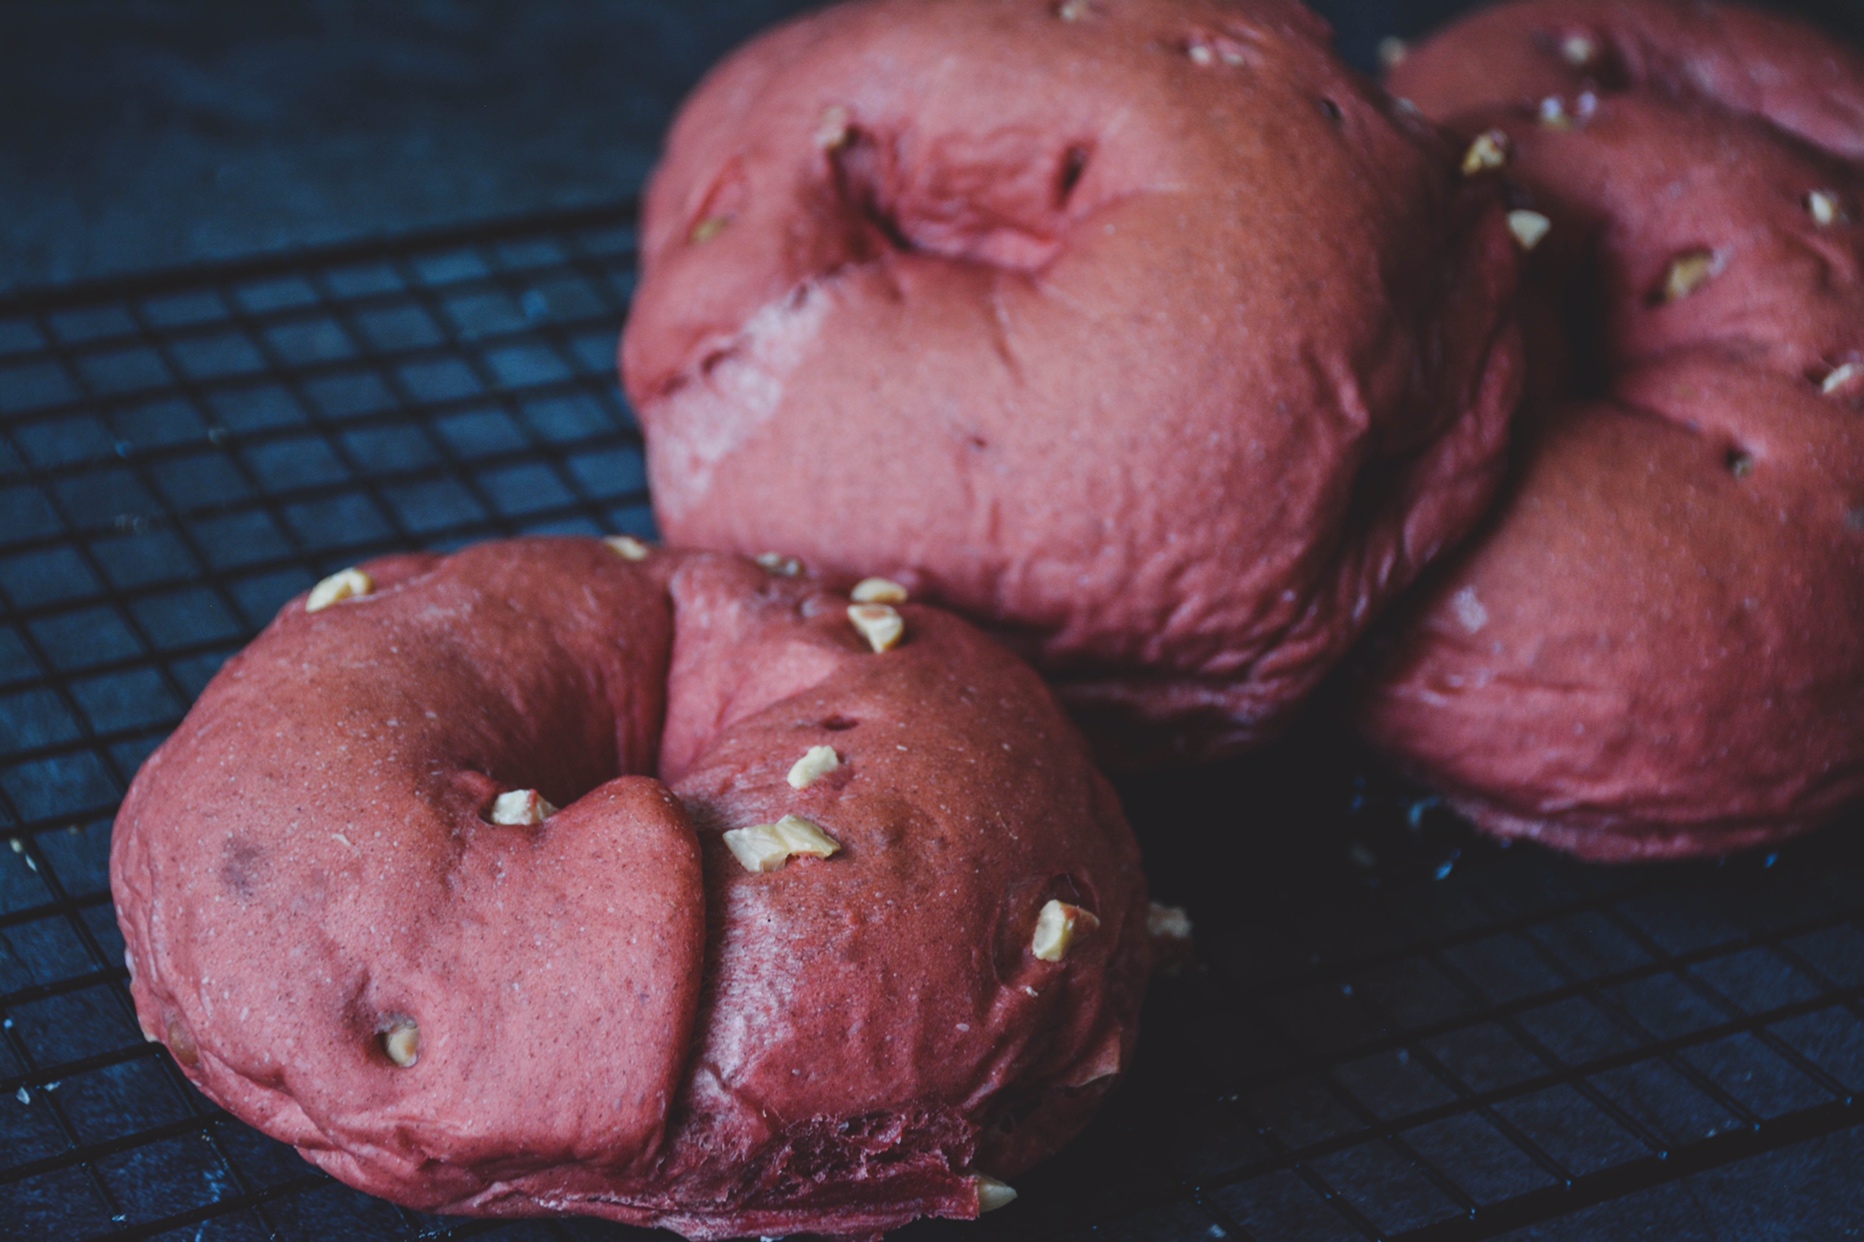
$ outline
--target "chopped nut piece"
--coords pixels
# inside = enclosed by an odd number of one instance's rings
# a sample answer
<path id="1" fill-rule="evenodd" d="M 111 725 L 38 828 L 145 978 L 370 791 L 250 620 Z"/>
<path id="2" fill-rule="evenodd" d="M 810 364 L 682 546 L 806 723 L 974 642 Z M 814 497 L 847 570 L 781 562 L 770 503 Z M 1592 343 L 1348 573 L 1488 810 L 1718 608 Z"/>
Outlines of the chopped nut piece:
<path id="1" fill-rule="evenodd" d="M 784 577 L 795 577 L 800 575 L 803 568 L 802 563 L 797 558 L 785 556 L 779 553 L 772 551 L 759 554 L 753 558 L 755 562 L 773 574 Z"/>
<path id="2" fill-rule="evenodd" d="M 1202 42 L 1192 42 L 1187 49 L 1187 54 L 1193 63 L 1202 66 L 1208 66 L 1214 62 L 1215 56 L 1212 49 L 1206 44 Z"/>
<path id="3" fill-rule="evenodd" d="M 1838 196 L 1835 192 L 1827 190 L 1815 190 L 1808 194 L 1805 201 L 1806 207 L 1818 227 L 1829 227 L 1838 221 L 1841 214 Z"/>
<path id="4" fill-rule="evenodd" d="M 1187 912 L 1181 907 L 1152 902 L 1148 906 L 1147 931 L 1152 938 L 1178 941 L 1189 941 L 1193 935 L 1193 925 Z"/>
<path id="5" fill-rule="evenodd" d="M 1379 41 L 1377 48 L 1377 55 L 1380 65 L 1387 70 L 1395 68 L 1406 60 L 1409 54 L 1409 47 L 1405 40 L 1394 36 L 1387 36 Z"/>
<path id="6" fill-rule="evenodd" d="M 1672 260 L 1667 270 L 1661 296 L 1662 302 L 1673 303 L 1696 292 L 1716 274 L 1716 262 L 1714 254 L 1710 250 L 1700 249 L 1686 253 Z"/>
<path id="7" fill-rule="evenodd" d="M 493 802 L 488 819 L 492 824 L 508 826 L 526 826 L 540 824 L 559 810 L 534 789 L 511 790 L 499 795 Z"/>
<path id="8" fill-rule="evenodd" d="M 1542 127 L 1559 130 L 1566 130 L 1572 128 L 1572 122 L 1562 99 L 1557 96 L 1548 96 L 1541 101 L 1538 108 L 1538 120 Z"/>
<path id="9" fill-rule="evenodd" d="M 791 852 L 774 830 L 774 825 L 757 825 L 746 828 L 729 830 L 723 834 L 723 840 L 734 856 L 747 871 L 759 873 L 775 870 L 787 862 Z"/>
<path id="10" fill-rule="evenodd" d="M 1099 921 L 1092 911 L 1051 898 L 1040 911 L 1031 946 L 1034 956 L 1043 961 L 1058 962 L 1065 958 L 1076 936 L 1096 930 L 1099 926 Z"/>
<path id="11" fill-rule="evenodd" d="M 1063 0 L 1055 9 L 1056 14 L 1063 22 L 1075 22 L 1088 15 L 1091 10 L 1087 0 Z"/>
<path id="12" fill-rule="evenodd" d="M 1462 171 L 1465 176 L 1472 176 L 1484 171 L 1499 169 L 1505 165 L 1507 156 L 1507 137 L 1502 131 L 1492 129 L 1477 136 L 1468 147 L 1462 162 Z"/>
<path id="13" fill-rule="evenodd" d="M 846 144 L 850 133 L 850 114 L 844 106 L 837 104 L 826 108 L 820 116 L 813 136 L 817 147 L 825 151 L 834 151 Z"/>
<path id="14" fill-rule="evenodd" d="M 1018 1192 L 1006 1183 L 983 1174 L 973 1174 L 971 1178 L 976 1188 L 979 1215 L 1005 1207 L 1018 1197 Z"/>
<path id="15" fill-rule="evenodd" d="M 382 1047 L 385 1053 L 393 1063 L 404 1068 L 413 1066 L 419 1060 L 420 1044 L 420 1034 L 418 1025 L 412 1018 L 400 1017 L 391 1021 L 381 1032 Z"/>
<path id="16" fill-rule="evenodd" d="M 776 822 L 727 831 L 723 835 L 725 844 L 748 872 L 768 872 L 782 867 L 791 856 L 799 855 L 826 859 L 841 849 L 840 845 L 809 820 L 789 813 Z"/>
<path id="17" fill-rule="evenodd" d="M 773 827 L 787 845 L 793 855 L 800 855 L 826 859 L 841 849 L 840 845 L 812 821 L 792 814 L 786 814 Z"/>
<path id="18" fill-rule="evenodd" d="M 694 225 L 689 236 L 689 242 L 694 245 L 701 245 L 713 239 L 728 227 L 732 221 L 730 216 L 720 215 L 705 218 Z"/>
<path id="19" fill-rule="evenodd" d="M 850 593 L 851 599 L 859 603 L 899 604 L 908 601 L 909 593 L 901 584 L 882 577 L 869 577 L 856 584 Z"/>
<path id="20" fill-rule="evenodd" d="M 842 765 L 837 752 L 830 746 L 814 746 L 795 762 L 787 776 L 788 785 L 798 790 L 806 789 L 822 777 L 838 769 Z"/>
<path id="21" fill-rule="evenodd" d="M 1826 395 L 1834 394 L 1850 385 L 1855 381 L 1864 380 L 1864 365 L 1857 362 L 1847 362 L 1828 373 L 1821 384 L 1821 392 Z"/>
<path id="22" fill-rule="evenodd" d="M 317 612 L 345 600 L 367 596 L 374 592 L 374 583 L 370 575 L 356 568 L 348 568 L 324 578 L 313 587 L 306 600 L 305 611 L 311 613 Z"/>
<path id="23" fill-rule="evenodd" d="M 1523 251 L 1531 251 L 1544 239 L 1551 227 L 1551 221 L 1543 214 L 1528 210 L 1515 210 L 1508 212 L 1506 219 L 1508 228 Z"/>
<path id="24" fill-rule="evenodd" d="M 1592 63 L 1597 53 L 1597 49 L 1592 39 L 1582 34 L 1575 33 L 1567 36 L 1562 40 L 1560 47 L 1562 57 L 1570 65 L 1577 67 L 1584 67 Z"/>
<path id="25" fill-rule="evenodd" d="M 853 625 L 867 640 L 874 652 L 879 653 L 889 650 L 898 645 L 904 633 L 904 622 L 897 610 L 890 605 L 881 603 L 852 604 L 848 609 L 848 615 Z"/>
<path id="26" fill-rule="evenodd" d="M 603 540 L 604 544 L 625 560 L 636 562 L 644 560 L 650 555 L 651 549 L 648 544 L 637 538 L 626 535 L 607 536 Z"/>

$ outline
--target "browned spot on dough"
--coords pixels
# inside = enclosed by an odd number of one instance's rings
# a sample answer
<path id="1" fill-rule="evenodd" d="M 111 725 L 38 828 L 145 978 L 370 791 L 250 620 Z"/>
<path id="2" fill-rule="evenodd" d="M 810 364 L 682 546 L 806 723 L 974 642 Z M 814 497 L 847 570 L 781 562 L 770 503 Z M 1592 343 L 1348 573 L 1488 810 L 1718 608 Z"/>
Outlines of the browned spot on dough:
<path id="1" fill-rule="evenodd" d="M 251 904 L 269 875 L 270 863 L 263 848 L 249 840 L 239 836 L 231 836 L 225 841 L 220 877 L 222 884 L 244 904 Z"/>
<path id="2" fill-rule="evenodd" d="M 199 1062 L 198 1048 L 191 1031 L 183 1020 L 178 1016 L 171 1016 L 166 1023 L 166 1044 L 177 1062 L 188 1068 L 198 1067 Z"/>

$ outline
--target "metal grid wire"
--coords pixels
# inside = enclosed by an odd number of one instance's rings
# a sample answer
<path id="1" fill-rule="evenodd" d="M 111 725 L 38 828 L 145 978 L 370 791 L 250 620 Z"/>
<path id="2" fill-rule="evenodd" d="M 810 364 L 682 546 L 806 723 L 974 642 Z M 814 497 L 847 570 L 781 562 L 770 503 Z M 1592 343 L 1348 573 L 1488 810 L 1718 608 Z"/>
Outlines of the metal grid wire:
<path id="1" fill-rule="evenodd" d="M 467 1222 L 420 1216 L 349 1191 L 207 1103 L 135 1028 L 106 881 L 110 816 L 129 778 L 224 659 L 294 593 L 330 571 L 377 553 L 521 532 L 651 531 L 638 436 L 613 379 L 613 348 L 633 283 L 633 215 L 622 208 L 0 302 L 0 837 L 0 1237 L 646 1237 L 592 1221 Z M 1854 823 L 1773 855 L 1723 865 L 1609 871 L 1480 843 L 1452 815 L 1385 774 L 1318 722 L 1268 753 L 1229 768 L 1129 781 L 1124 788 L 1159 896 L 1188 905 L 1200 929 L 1197 963 L 1156 983 L 1133 1076 L 1080 1143 L 1022 1181 L 1020 1202 L 974 1225 L 922 1224 L 905 1239 L 1487 1238 L 1819 1136 L 1863 1132 L 1864 858 Z"/>

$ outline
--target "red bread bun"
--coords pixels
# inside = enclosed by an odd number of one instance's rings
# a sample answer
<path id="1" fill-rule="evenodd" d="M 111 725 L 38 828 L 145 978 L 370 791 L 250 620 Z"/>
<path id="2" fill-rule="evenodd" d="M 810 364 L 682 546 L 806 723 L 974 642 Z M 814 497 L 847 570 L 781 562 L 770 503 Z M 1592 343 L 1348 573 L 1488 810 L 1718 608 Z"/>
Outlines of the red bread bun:
<path id="1" fill-rule="evenodd" d="M 1864 792 L 1864 229 L 1864 59 L 1783 18 L 1707 3 L 1553 1 L 1508 5 L 1476 14 L 1422 45 L 1393 73 L 1392 86 L 1468 139 L 1499 130 L 1520 205 L 1552 220 L 1528 270 L 1547 330 L 1531 336 L 1535 374 L 1517 480 L 1487 534 L 1439 576 L 1402 630 L 1364 706 L 1363 726 L 1376 744 L 1434 784 L 1485 828 L 1609 861 L 1709 855 L 1766 844 L 1815 827 Z"/>
<path id="2" fill-rule="evenodd" d="M 419 1209 L 495 1216 L 579 1212 L 711 1238 L 801 1232 L 867 1236 L 922 1215 L 969 1217 L 992 1201 L 986 1174 L 1009 1177 L 1053 1151 L 1082 1125 L 1130 1056 L 1146 969 L 1144 880 L 1117 800 L 1035 674 L 966 624 L 934 609 L 903 604 L 904 642 L 877 654 L 850 623 L 847 598 L 732 558 L 659 555 L 632 562 L 594 540 L 524 540 L 368 564 L 373 591 L 311 612 L 301 597 L 223 671 L 136 779 L 116 826 L 111 875 L 142 1023 L 208 1095 L 350 1184 Z M 808 819 L 840 850 L 751 872 L 725 834 L 792 815 Z M 1058 961 L 1031 951 L 1051 900 L 1087 911 Z M 832 747 L 840 763 L 797 788 L 791 765 L 813 747 Z"/>
<path id="3" fill-rule="evenodd" d="M 657 517 L 674 544 L 796 554 L 827 573 L 884 573 L 992 627 L 1031 657 L 1117 763 L 1215 756 L 1249 746 L 1279 725 L 1396 591 L 1476 521 L 1499 480 L 1507 422 L 1519 389 L 1514 256 L 1494 186 L 1463 183 L 1451 147 L 1337 60 L 1321 20 L 1291 0 L 871 0 L 831 8 L 762 36 L 716 69 L 684 106 L 645 199 L 642 275 L 620 354 L 627 387 L 646 433 Z"/>

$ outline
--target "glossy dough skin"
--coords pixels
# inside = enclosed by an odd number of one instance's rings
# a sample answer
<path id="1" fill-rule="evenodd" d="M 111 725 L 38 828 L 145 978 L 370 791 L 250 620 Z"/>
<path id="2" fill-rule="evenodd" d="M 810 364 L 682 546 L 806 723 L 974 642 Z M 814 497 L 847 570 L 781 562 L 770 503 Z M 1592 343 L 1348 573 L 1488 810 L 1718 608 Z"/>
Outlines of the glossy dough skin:
<path id="1" fill-rule="evenodd" d="M 1448 144 L 1340 63 L 1317 16 L 1282 0 L 866 0 L 787 24 L 727 59 L 686 102 L 645 200 L 641 277 L 621 351 L 626 387 L 646 430 L 656 514 L 674 544 L 795 554 L 826 573 L 884 573 L 992 627 L 1034 660 L 1116 764 L 1232 753 L 1274 730 L 1392 594 L 1473 524 L 1496 486 L 1521 368 L 1512 300 L 1517 265 L 1494 186 L 1463 183 Z"/>
<path id="2" fill-rule="evenodd" d="M 877 656 L 847 623 L 847 598 L 729 557 L 656 555 L 636 565 L 592 540 L 524 540 L 374 563 L 375 594 L 307 614 L 301 597 L 225 669 L 137 778 L 116 824 L 111 874 L 141 1022 L 209 1096 L 351 1184 L 423 1210 L 499 1215 L 575 1212 L 676 1229 L 694 1238 L 805 1232 L 867 1237 L 921 1215 L 973 1216 L 979 1208 L 973 1169 L 1007 1178 L 1048 1154 L 1082 1126 L 1131 1053 L 1146 966 L 1144 882 L 1118 802 L 1035 674 L 965 622 L 909 603 L 904 644 Z M 721 832 L 788 814 L 812 818 L 843 850 L 751 874 L 724 847 Z M 1038 911 L 1052 897 L 1090 908 L 1102 922 L 1060 962 L 1037 961 L 1029 947 Z M 534 787 L 563 810 L 536 827 L 492 825 L 483 816 L 499 791 Z M 844 766 L 800 792 L 784 778 L 812 745 L 834 746 Z M 419 1060 L 392 1064 L 381 1033 L 403 1017 L 419 1023 Z"/>
<path id="3" fill-rule="evenodd" d="M 1487 828 L 1612 862 L 1716 854 L 1764 844 L 1813 828 L 1864 792 L 1864 364 L 1864 317 L 1864 60 L 1803 27 L 1772 16 L 1712 4 L 1558 2 L 1508 5 L 1476 14 L 1416 49 L 1391 84 L 1466 137 L 1495 126 L 1508 134 L 1519 199 L 1554 222 L 1527 271 L 1542 312 L 1530 339 L 1532 382 L 1520 473 L 1490 530 L 1443 572 L 1402 629 L 1363 709 L 1365 731 Z M 1567 126 L 1536 119 L 1545 97 L 1562 99 Z"/>

